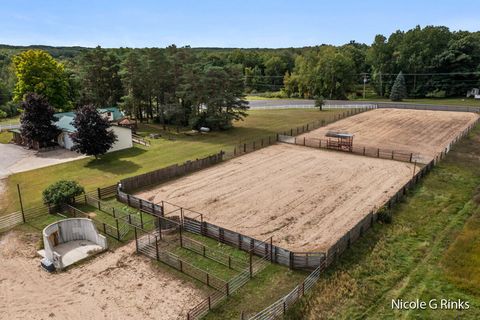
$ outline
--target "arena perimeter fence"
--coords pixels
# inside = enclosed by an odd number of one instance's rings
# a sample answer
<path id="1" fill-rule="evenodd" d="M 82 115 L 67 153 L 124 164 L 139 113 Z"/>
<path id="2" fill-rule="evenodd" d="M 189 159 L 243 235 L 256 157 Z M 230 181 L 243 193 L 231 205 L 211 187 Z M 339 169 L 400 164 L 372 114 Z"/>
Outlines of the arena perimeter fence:
<path id="1" fill-rule="evenodd" d="M 293 136 L 305 133 L 318 128 L 322 127 L 338 120 L 371 110 L 377 107 L 374 105 L 362 105 L 359 107 L 337 113 L 333 113 L 329 119 L 324 119 L 308 123 L 304 125 L 296 127 L 252 140 L 243 142 L 241 141 L 236 144 L 225 151 L 224 159 L 230 159 L 271 145 L 276 143 L 281 135 L 288 135 Z"/>

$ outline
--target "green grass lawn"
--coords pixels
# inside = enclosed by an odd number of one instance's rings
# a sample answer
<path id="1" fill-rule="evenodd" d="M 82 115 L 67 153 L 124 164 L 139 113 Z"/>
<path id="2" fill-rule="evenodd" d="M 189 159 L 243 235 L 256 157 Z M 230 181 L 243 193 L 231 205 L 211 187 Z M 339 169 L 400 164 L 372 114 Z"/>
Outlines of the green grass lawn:
<path id="1" fill-rule="evenodd" d="M 480 319 L 480 206 L 480 128 L 478 127 L 457 145 L 444 161 L 440 163 L 402 203 L 393 210 L 393 223 L 388 225 L 376 225 L 343 254 L 338 262 L 327 270 L 310 296 L 294 309 L 290 316 L 291 319 L 451 319 L 455 318 L 468 319 Z M 408 300 L 453 299 L 462 299 L 470 302 L 470 309 L 465 311 L 439 310 L 423 310 L 397 311 L 391 309 L 391 300 L 398 298 Z"/>
<path id="2" fill-rule="evenodd" d="M 188 136 L 182 133 L 178 134 L 169 134 L 167 139 L 151 139 L 151 147 L 136 146 L 131 149 L 110 153 L 97 160 L 89 158 L 15 174 L 8 178 L 7 201 L 1 204 L 0 215 L 15 211 L 19 207 L 16 190 L 16 184 L 20 184 L 25 207 L 37 205 L 40 201 L 42 192 L 47 186 L 60 179 L 69 179 L 76 180 L 88 190 L 114 184 L 123 178 L 154 170 L 162 167 L 215 153 L 232 145 L 242 141 L 264 136 L 321 119 L 331 119 L 336 111 L 323 111 L 304 109 L 295 110 L 268 110 L 250 111 L 248 117 L 243 121 L 236 123 L 234 128 L 228 131 L 211 133 L 202 135 Z M 146 133 L 161 130 L 160 126 L 150 125 L 143 125 L 139 128 Z"/>
<path id="3" fill-rule="evenodd" d="M 0 132 L 0 143 L 6 144 L 10 142 L 12 139 L 12 133 L 7 131 L 4 131 Z"/>
<path id="4" fill-rule="evenodd" d="M 229 319 L 240 319 L 243 311 L 245 319 L 264 309 L 289 292 L 297 285 L 304 280 L 308 273 L 299 271 L 294 271 L 290 270 L 286 267 L 275 264 L 271 264 L 259 273 L 244 286 L 228 298 L 216 308 L 211 311 L 205 318 L 218 320 Z"/>

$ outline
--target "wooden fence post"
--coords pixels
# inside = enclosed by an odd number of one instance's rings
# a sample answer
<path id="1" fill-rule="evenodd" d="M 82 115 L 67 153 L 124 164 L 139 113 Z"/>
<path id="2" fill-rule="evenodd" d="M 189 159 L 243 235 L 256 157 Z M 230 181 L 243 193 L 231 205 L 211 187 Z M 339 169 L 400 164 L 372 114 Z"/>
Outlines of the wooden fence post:
<path id="1" fill-rule="evenodd" d="M 273 236 L 271 236 L 270 239 L 270 259 L 272 263 L 273 261 Z"/>
<path id="2" fill-rule="evenodd" d="M 160 260 L 159 253 L 158 242 L 158 238 L 159 237 L 155 236 L 155 240 L 156 252 L 156 258 L 158 262 Z"/>
<path id="3" fill-rule="evenodd" d="M 139 252 L 138 245 L 137 229 L 134 225 L 134 233 L 136 246 L 136 250 L 137 254 Z"/>
<path id="4" fill-rule="evenodd" d="M 180 247 L 183 248 L 183 241 L 182 232 L 182 228 L 181 224 L 179 229 L 180 241 Z"/>
<path id="5" fill-rule="evenodd" d="M 21 195 L 20 186 L 21 185 L 17 184 L 17 188 L 19 200 L 21 209 L 22 219 L 23 223 L 27 222 L 26 221 L 24 211 L 22 199 Z"/>
<path id="6" fill-rule="evenodd" d="M 118 219 L 116 219 L 117 236 L 117 240 L 121 241 L 120 240 L 120 235 L 119 226 Z"/>
<path id="7" fill-rule="evenodd" d="M 254 277 L 253 276 L 253 272 L 252 259 L 252 250 L 250 250 L 249 253 L 249 270 L 250 278 Z"/>
<path id="8" fill-rule="evenodd" d="M 97 188 L 97 191 L 98 199 L 102 200 L 101 199 L 101 189 L 99 188 Z"/>

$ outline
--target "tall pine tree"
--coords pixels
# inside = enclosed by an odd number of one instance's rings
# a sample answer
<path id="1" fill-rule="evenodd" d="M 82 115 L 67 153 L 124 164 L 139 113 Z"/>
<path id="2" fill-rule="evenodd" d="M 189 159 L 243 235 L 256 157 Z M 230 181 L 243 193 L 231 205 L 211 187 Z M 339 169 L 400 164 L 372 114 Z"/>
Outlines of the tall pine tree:
<path id="1" fill-rule="evenodd" d="M 401 100 L 407 97 L 407 95 L 406 86 L 404 77 L 402 72 L 400 71 L 392 87 L 390 95 L 390 99 L 393 101 L 403 101 Z"/>
<path id="2" fill-rule="evenodd" d="M 93 155 L 96 159 L 100 155 L 105 154 L 112 146 L 117 139 L 116 135 L 109 129 L 110 125 L 107 119 L 102 118 L 94 105 L 86 105 L 79 108 L 76 112 L 73 125 L 76 129 L 76 132 L 72 134 L 72 139 L 74 143 L 72 150 L 88 155 Z"/>
<path id="3" fill-rule="evenodd" d="M 20 119 L 21 127 L 21 133 L 22 137 L 26 142 L 29 147 L 33 147 L 36 142 L 39 148 L 45 147 L 53 144 L 56 138 L 60 132 L 54 124 L 55 119 L 54 116 L 54 109 L 47 101 L 44 97 L 34 93 L 28 93 L 25 97 L 24 101 L 21 104 L 21 108 L 23 109 L 23 113 Z"/>

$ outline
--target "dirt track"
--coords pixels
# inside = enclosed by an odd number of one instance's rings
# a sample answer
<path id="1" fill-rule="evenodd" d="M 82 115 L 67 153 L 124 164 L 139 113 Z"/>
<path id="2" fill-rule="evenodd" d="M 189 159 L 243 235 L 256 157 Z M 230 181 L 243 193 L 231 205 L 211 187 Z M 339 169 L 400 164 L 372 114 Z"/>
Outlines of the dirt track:
<path id="1" fill-rule="evenodd" d="M 421 155 L 420 160 L 425 163 L 431 160 L 449 144 L 454 138 L 479 117 L 478 115 L 473 113 L 419 110 L 385 109 L 377 109 L 349 117 L 300 136 L 300 139 L 304 137 L 309 138 L 326 139 L 325 134 L 329 131 L 340 131 L 354 134 L 354 144 L 368 147 L 413 152 Z"/>
<path id="2" fill-rule="evenodd" d="M 220 226 L 263 240 L 273 235 L 275 244 L 294 251 L 311 251 L 326 250 L 375 207 L 382 205 L 391 196 L 412 176 L 414 166 L 412 164 L 353 155 L 284 144 L 268 147 L 162 185 L 139 194 L 142 198 L 155 201 L 166 200 L 204 213 L 204 219 Z"/>
<path id="3" fill-rule="evenodd" d="M 40 258 L 35 256 L 35 246 L 39 239 L 38 235 L 25 235 L 18 232 L 10 232 L 0 237 L 0 319 L 148 319 L 185 319 L 187 310 L 203 299 L 206 294 L 191 284 L 177 278 L 151 265 L 151 259 L 134 254 L 134 244 L 130 244 L 114 251 L 105 253 L 79 266 L 58 274 L 48 274 L 40 269 Z"/>

